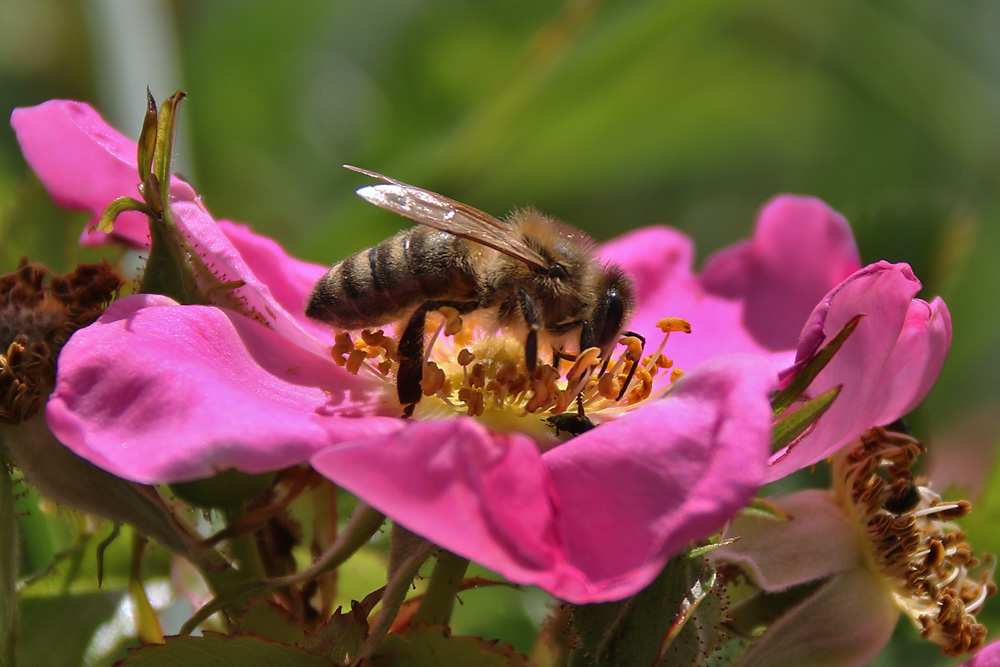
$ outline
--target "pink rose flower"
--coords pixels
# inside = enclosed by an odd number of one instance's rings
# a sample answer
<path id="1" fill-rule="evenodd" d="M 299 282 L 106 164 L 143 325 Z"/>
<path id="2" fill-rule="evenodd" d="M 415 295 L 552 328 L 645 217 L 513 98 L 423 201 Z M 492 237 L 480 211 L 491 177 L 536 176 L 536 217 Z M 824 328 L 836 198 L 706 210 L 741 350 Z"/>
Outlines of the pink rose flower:
<path id="1" fill-rule="evenodd" d="M 317 470 L 418 534 L 521 583 L 538 584 L 559 598 L 581 603 L 624 598 L 650 583 L 670 556 L 719 528 L 763 483 L 820 460 L 873 424 L 892 421 L 919 401 L 937 377 L 951 336 L 945 304 L 914 299 L 920 285 L 907 266 L 881 263 L 862 269 L 844 219 L 816 200 L 781 196 L 764 208 L 753 240 L 716 255 L 699 275 L 691 272 L 691 243 L 666 227 L 640 230 L 602 247 L 602 256 L 628 267 L 639 291 L 638 309 L 628 328 L 657 341 L 656 322 L 666 314 L 690 320 L 694 334 L 672 336 L 665 352 L 687 375 L 634 405 L 615 405 L 595 418 L 602 425 L 545 452 L 516 426 L 504 434 L 462 415 L 428 421 L 402 420 L 392 381 L 373 373 L 349 372 L 330 355 L 335 333 L 301 314 L 310 287 L 327 269 L 292 259 L 275 244 L 235 224 L 213 220 L 189 186 L 175 179 L 170 200 L 178 227 L 223 280 L 240 280 L 241 313 L 210 306 L 183 306 L 161 296 L 135 295 L 118 301 L 94 324 L 76 333 L 63 350 L 47 417 L 54 434 L 74 452 L 127 479 L 153 484 L 192 480 L 231 468 L 253 473 L 311 462 Z M 135 193 L 134 146 L 83 104 L 56 101 L 15 112 L 12 121 L 26 156 L 57 202 L 98 215 L 113 198 Z M 844 385 L 839 399 L 811 433 L 768 464 L 771 416 L 768 398 L 782 372 L 803 359 L 859 312 L 866 318 L 809 392 Z M 142 225 L 120 230 L 114 230 L 133 245 L 144 242 Z"/>

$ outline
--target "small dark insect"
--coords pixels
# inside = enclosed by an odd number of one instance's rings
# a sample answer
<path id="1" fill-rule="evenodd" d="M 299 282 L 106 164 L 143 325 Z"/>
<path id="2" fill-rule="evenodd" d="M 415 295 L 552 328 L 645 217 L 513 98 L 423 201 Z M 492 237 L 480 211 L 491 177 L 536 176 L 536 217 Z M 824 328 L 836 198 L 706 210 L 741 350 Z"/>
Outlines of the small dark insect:
<path id="1" fill-rule="evenodd" d="M 491 325 L 523 335 L 527 371 L 534 372 L 540 345 L 550 346 L 556 356 L 570 357 L 589 347 L 598 347 L 605 358 L 615 345 L 634 304 L 634 286 L 620 266 L 600 262 L 593 239 L 581 231 L 531 209 L 519 211 L 502 221 L 467 205 L 371 171 L 346 167 L 385 182 L 364 187 L 356 192 L 367 201 L 421 224 L 337 262 L 315 285 L 306 305 L 306 315 L 346 330 L 376 327 L 395 322 L 406 322 L 398 344 L 400 363 L 397 379 L 397 394 L 407 417 L 421 397 L 426 313 L 447 305 L 462 314 L 481 311 Z"/>
<path id="2" fill-rule="evenodd" d="M 565 412 L 546 418 L 547 423 L 555 429 L 557 435 L 562 433 L 566 433 L 572 436 L 578 436 L 596 427 L 596 425 L 586 415 L 569 412 Z"/>

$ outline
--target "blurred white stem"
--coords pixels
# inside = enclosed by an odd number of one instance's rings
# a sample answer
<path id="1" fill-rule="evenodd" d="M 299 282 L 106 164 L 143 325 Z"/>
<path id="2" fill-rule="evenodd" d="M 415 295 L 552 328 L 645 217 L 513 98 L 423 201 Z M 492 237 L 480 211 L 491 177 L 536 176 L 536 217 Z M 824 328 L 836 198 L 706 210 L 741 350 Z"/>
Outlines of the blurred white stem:
<path id="1" fill-rule="evenodd" d="M 84 0 L 83 4 L 89 23 L 96 71 L 94 75 L 99 97 L 99 109 L 109 122 L 129 137 L 138 137 L 146 104 L 145 91 L 147 85 L 157 100 L 165 99 L 178 90 L 183 90 L 179 65 L 178 44 L 173 16 L 168 2 L 161 0 Z M 174 170 L 193 181 L 190 145 L 183 121 L 178 128 L 175 144 Z"/>

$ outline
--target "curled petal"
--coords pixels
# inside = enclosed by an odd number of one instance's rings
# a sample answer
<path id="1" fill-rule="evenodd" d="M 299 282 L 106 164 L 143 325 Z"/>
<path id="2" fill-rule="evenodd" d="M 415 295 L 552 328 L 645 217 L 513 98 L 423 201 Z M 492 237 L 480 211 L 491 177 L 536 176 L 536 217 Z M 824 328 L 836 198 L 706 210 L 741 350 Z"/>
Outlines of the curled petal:
<path id="1" fill-rule="evenodd" d="M 519 583 L 539 585 L 561 599 L 581 603 L 619 599 L 639 591 L 655 577 L 669 557 L 690 541 L 714 531 L 753 494 L 762 479 L 769 440 L 770 408 L 766 398 L 772 382 L 768 366 L 760 358 L 735 358 L 691 373 L 666 399 L 599 427 L 541 456 L 532 440 L 520 435 L 496 435 L 470 419 L 412 424 L 388 436 L 331 447 L 310 459 L 317 470 L 411 530 L 460 555 L 476 561 Z"/>
<path id="2" fill-rule="evenodd" d="M 304 462 L 313 452 L 334 443 L 398 429 L 400 420 L 378 415 L 399 412 L 386 397 L 385 381 L 364 375 L 353 376 L 327 358 L 318 357 L 288 342 L 275 332 L 235 313 L 212 307 L 180 306 L 164 297 L 137 294 L 114 303 L 95 324 L 76 332 L 61 352 L 55 390 L 45 410 L 49 425 L 59 440 L 81 456 L 115 474 L 140 483 L 167 483 L 200 479 L 231 468 L 250 473 L 272 471 Z"/>
<path id="3" fill-rule="evenodd" d="M 822 460 L 872 426 L 889 423 L 900 417 L 926 394 L 939 372 L 950 341 L 950 317 L 942 302 L 936 301 L 934 307 L 914 298 L 921 286 L 908 265 L 879 262 L 858 271 L 829 294 L 815 309 L 804 327 L 796 360 L 801 362 L 832 337 L 850 320 L 861 313 L 863 317 L 852 335 L 810 386 L 809 393 L 815 396 L 840 385 L 843 389 L 830 409 L 801 441 L 777 453 L 773 458 L 768 480 L 773 480 Z"/>

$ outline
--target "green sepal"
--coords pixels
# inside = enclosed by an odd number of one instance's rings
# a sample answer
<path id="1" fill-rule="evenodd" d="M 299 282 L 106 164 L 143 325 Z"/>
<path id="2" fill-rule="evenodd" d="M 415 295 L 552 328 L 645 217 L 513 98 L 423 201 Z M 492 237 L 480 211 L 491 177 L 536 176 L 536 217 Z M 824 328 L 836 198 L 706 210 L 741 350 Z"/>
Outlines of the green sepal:
<path id="1" fill-rule="evenodd" d="M 763 498 L 754 498 L 747 506 L 739 511 L 740 516 L 749 517 L 766 520 L 779 521 L 786 521 L 790 520 L 790 515 L 773 503 Z"/>
<path id="2" fill-rule="evenodd" d="M 645 589 L 633 597 L 617 602 L 573 606 L 573 624 L 578 640 L 570 655 L 568 667 L 611 667 L 619 665 L 644 665 L 664 667 L 671 665 L 702 664 L 705 651 L 724 642 L 721 611 L 713 608 L 717 601 L 712 594 L 716 581 L 716 571 L 704 558 L 683 554 L 672 559 L 661 574 Z"/>
<path id="3" fill-rule="evenodd" d="M 144 117 L 139 139 L 137 143 L 137 163 L 143 186 L 147 184 L 147 176 L 152 174 L 153 163 L 156 146 L 157 128 L 157 108 L 154 98 L 147 86 L 147 108 Z"/>
<path id="4" fill-rule="evenodd" d="M 827 411 L 841 391 L 842 386 L 838 386 L 803 404 L 796 410 L 788 414 L 774 425 L 772 432 L 772 451 L 776 451 L 794 442 Z"/>
<path id="5" fill-rule="evenodd" d="M 786 387 L 775 394 L 771 400 L 774 417 L 778 417 L 801 397 L 815 378 L 826 366 L 840 349 L 859 324 L 864 315 L 860 314 L 850 320 L 837 334 L 831 341 L 812 356 Z"/>
<path id="6" fill-rule="evenodd" d="M 147 204 L 131 197 L 124 196 L 114 200 L 102 213 L 95 228 L 102 232 L 109 233 L 113 231 L 114 222 L 121 213 L 129 211 L 138 211 L 150 216 L 152 212 Z"/>
<path id="7" fill-rule="evenodd" d="M 276 473 L 272 472 L 257 474 L 250 474 L 233 469 L 229 469 L 207 479 L 173 484 L 169 487 L 180 498 L 193 506 L 205 509 L 226 509 L 236 507 L 266 490 L 275 481 Z"/>
<path id="8" fill-rule="evenodd" d="M 173 147 L 177 123 L 177 109 L 180 102 L 187 94 L 179 90 L 163 103 L 156 117 L 157 119 L 156 140 L 153 158 L 152 173 L 163 188 L 163 197 L 165 201 L 169 201 L 169 187 Z"/>

